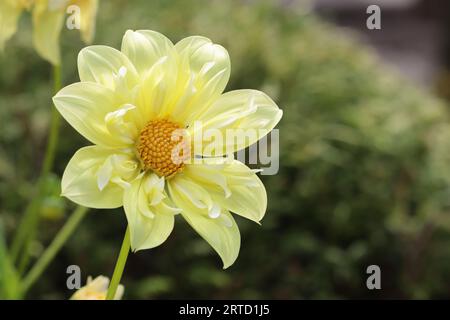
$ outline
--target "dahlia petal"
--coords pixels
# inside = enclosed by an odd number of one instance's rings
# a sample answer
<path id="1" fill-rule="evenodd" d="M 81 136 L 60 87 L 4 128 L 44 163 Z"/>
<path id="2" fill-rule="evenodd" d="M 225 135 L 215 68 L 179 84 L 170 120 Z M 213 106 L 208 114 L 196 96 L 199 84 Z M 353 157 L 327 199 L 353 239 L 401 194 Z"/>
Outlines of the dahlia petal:
<path id="1" fill-rule="evenodd" d="M 131 90 L 137 83 L 138 76 L 135 68 L 128 58 L 128 57 L 118 50 L 107 46 L 96 45 L 94 46 L 89 46 L 81 50 L 78 56 L 78 69 L 81 82 L 96 82 L 110 89 L 114 90 L 118 85 L 118 79 L 123 78 L 125 83 Z"/>
<path id="2" fill-rule="evenodd" d="M 99 188 L 99 179 L 98 174 L 108 157 L 112 154 L 112 150 L 110 150 L 96 146 L 88 146 L 78 150 L 69 162 L 62 177 L 62 195 L 74 202 L 80 205 L 92 208 L 116 208 L 122 206 L 122 201 L 123 189 L 119 186 L 112 183 L 108 183 Z"/>
<path id="3" fill-rule="evenodd" d="M 237 258 L 240 247 L 240 233 L 237 225 L 230 213 L 222 210 L 219 216 L 215 218 L 211 217 L 207 214 L 203 214 L 191 201 L 184 192 L 180 190 L 179 183 L 174 182 L 180 178 L 176 177 L 168 181 L 170 195 L 175 205 L 183 211 L 181 213 L 184 218 L 199 235 L 211 245 L 214 250 L 218 253 L 222 260 L 224 269 L 232 265 Z"/>
<path id="4" fill-rule="evenodd" d="M 96 19 L 98 8 L 98 0 L 73 0 L 73 4 L 79 6 L 81 14 L 80 15 L 80 30 L 82 39 L 86 44 L 92 43 L 94 37 L 96 24 Z"/>
<path id="5" fill-rule="evenodd" d="M 138 120 L 140 127 L 143 127 L 151 118 L 167 116 L 170 109 L 170 106 L 177 97 L 176 93 L 177 73 L 176 68 L 172 68 L 174 62 L 166 57 L 162 57 L 153 64 L 147 71 L 141 80 L 141 85 L 138 87 L 136 97 L 136 103 L 142 117 Z"/>
<path id="6" fill-rule="evenodd" d="M 18 22 L 22 9 L 16 4 L 12 1 L 0 1 L 0 51 L 4 50 L 4 43 L 8 40 L 14 35 L 17 30 L 17 26 Z"/>
<path id="7" fill-rule="evenodd" d="M 259 222 L 264 216 L 267 206 L 267 196 L 265 188 L 263 184 L 255 172 L 239 161 L 234 160 L 233 162 L 224 165 L 200 164 L 193 164 L 185 167 L 184 174 L 195 182 L 202 185 L 210 194 L 213 201 L 222 207 L 232 212 L 255 222 Z"/>
<path id="8" fill-rule="evenodd" d="M 64 9 L 55 9 L 49 8 L 46 1 L 37 1 L 34 6 L 33 13 L 33 43 L 39 55 L 54 65 L 60 65 L 60 59 L 59 38 L 64 22 L 65 13 Z"/>
<path id="9" fill-rule="evenodd" d="M 214 100 L 218 98 L 225 88 L 228 82 L 230 76 L 231 66 L 230 59 L 227 50 L 221 46 L 213 43 L 210 39 L 198 36 L 193 36 L 181 40 L 174 46 L 180 55 L 179 74 L 179 78 L 177 91 L 182 92 L 178 99 L 178 103 L 173 108 L 173 112 L 179 119 L 185 123 L 190 123 L 208 107 Z"/>
<path id="10" fill-rule="evenodd" d="M 107 291 L 110 283 L 110 279 L 104 276 L 99 276 L 94 279 L 90 276 L 88 277 L 86 285 L 77 290 L 71 297 L 70 300 L 106 300 Z M 123 297 L 124 291 L 124 285 L 119 284 L 115 293 L 114 300 L 119 300 Z"/>
<path id="11" fill-rule="evenodd" d="M 282 116 L 282 112 L 271 98 L 262 92 L 255 90 L 238 90 L 225 93 L 216 101 L 211 106 L 207 111 L 196 119 L 201 125 L 191 127 L 191 135 L 195 137 L 198 135 L 194 130 L 201 128 L 203 135 L 203 141 L 195 141 L 196 144 L 201 143 L 201 154 L 208 156 L 220 156 L 226 154 L 230 154 L 245 148 L 254 143 L 269 133 L 276 125 L 280 120 Z M 218 138 L 207 141 L 205 139 L 207 132 L 217 133 Z"/>
<path id="12" fill-rule="evenodd" d="M 213 207 L 213 203 L 211 198 L 208 192 L 200 185 L 182 177 L 178 177 L 174 179 L 172 185 L 175 185 L 179 193 L 181 193 L 184 197 L 188 198 L 193 205 L 198 209 L 204 209 L 208 210 Z"/>
<path id="13" fill-rule="evenodd" d="M 167 239 L 173 229 L 174 223 L 174 214 L 180 212 L 176 209 L 171 207 L 166 203 L 162 202 L 155 206 L 150 206 L 150 200 L 145 190 L 146 180 L 151 178 L 151 175 L 143 175 L 134 180 L 131 184 L 131 187 L 125 190 L 123 198 L 124 208 L 130 229 L 131 245 L 132 250 L 135 251 L 152 248 L 160 245 Z M 151 215 L 147 214 L 151 211 Z"/>
<path id="14" fill-rule="evenodd" d="M 120 107 L 113 91 L 96 83 L 88 82 L 80 82 L 69 85 L 63 88 L 53 97 L 53 101 L 56 107 L 66 121 L 87 139 L 95 144 L 110 147 L 123 147 L 128 145 L 123 136 L 119 135 L 115 135 L 110 131 L 111 125 L 109 124 L 107 115 L 116 110 Z M 136 128 L 130 128 L 130 136 L 134 136 Z"/>
<path id="15" fill-rule="evenodd" d="M 158 32 L 147 30 L 140 30 L 136 31 L 128 30 L 123 37 L 121 50 L 129 59 L 134 65 L 139 74 L 143 77 L 145 77 L 146 73 L 162 58 L 166 57 L 172 63 L 166 66 L 172 69 L 166 71 L 172 73 L 177 71 L 177 54 L 171 41 L 166 37 Z"/>

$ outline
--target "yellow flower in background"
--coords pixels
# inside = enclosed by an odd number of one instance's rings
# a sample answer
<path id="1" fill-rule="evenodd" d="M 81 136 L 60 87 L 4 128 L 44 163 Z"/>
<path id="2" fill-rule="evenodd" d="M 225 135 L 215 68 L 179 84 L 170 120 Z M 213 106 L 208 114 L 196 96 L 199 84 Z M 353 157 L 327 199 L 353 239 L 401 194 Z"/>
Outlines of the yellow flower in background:
<path id="1" fill-rule="evenodd" d="M 5 42 L 14 35 L 16 31 L 19 18 L 23 10 L 29 9 L 33 0 L 0 0 L 0 50 L 3 50 Z"/>
<path id="2" fill-rule="evenodd" d="M 33 30 L 33 43 L 37 51 L 42 57 L 50 62 L 54 65 L 60 65 L 60 60 L 59 39 L 61 31 L 65 24 L 66 11 L 68 7 L 74 5 L 78 7 L 80 15 L 79 18 L 81 35 L 84 42 L 88 43 L 92 42 L 95 30 L 95 22 L 98 6 L 98 0 L 0 0 L 0 49 L 3 49 L 6 41 L 13 36 L 17 29 L 17 26 L 20 15 L 24 10 L 32 10 Z"/>
<path id="3" fill-rule="evenodd" d="M 109 284 L 109 278 L 103 276 L 99 276 L 93 279 L 89 275 L 86 285 L 75 292 L 69 300 L 106 300 L 106 297 Z M 122 298 L 124 291 L 124 286 L 119 284 L 115 295 L 114 300 L 119 300 Z"/>
<path id="4" fill-rule="evenodd" d="M 201 36 L 186 37 L 175 45 L 163 35 L 153 31 L 126 31 L 123 38 L 121 51 L 105 46 L 91 46 L 82 50 L 78 57 L 78 68 L 81 82 L 69 85 L 56 94 L 53 100 L 60 113 L 75 129 L 94 144 L 77 151 L 68 164 L 62 179 L 62 195 L 83 206 L 94 208 L 111 208 L 124 207 L 130 230 L 131 247 L 134 251 L 156 247 L 165 241 L 173 229 L 175 215 L 180 213 L 191 226 L 215 249 L 222 259 L 225 268 L 233 264 L 238 255 L 240 246 L 240 232 L 230 211 L 258 223 L 266 212 L 267 198 L 265 188 L 255 172 L 239 161 L 224 159 L 224 150 L 238 151 L 254 143 L 263 136 L 258 135 L 241 142 L 227 141 L 215 148 L 206 148 L 210 145 L 203 134 L 199 139 L 194 130 L 199 122 L 203 131 L 214 129 L 222 131 L 237 129 L 265 129 L 267 134 L 281 120 L 282 112 L 268 96 L 257 90 L 240 90 L 223 93 L 230 76 L 230 60 L 226 49 Z M 191 145 L 176 154 L 182 160 L 196 156 L 204 157 L 191 162 L 174 161 L 174 152 L 177 142 L 173 139 L 174 133 L 181 130 L 186 137 L 193 137 L 193 144 L 205 145 L 198 154 L 193 155 Z"/>

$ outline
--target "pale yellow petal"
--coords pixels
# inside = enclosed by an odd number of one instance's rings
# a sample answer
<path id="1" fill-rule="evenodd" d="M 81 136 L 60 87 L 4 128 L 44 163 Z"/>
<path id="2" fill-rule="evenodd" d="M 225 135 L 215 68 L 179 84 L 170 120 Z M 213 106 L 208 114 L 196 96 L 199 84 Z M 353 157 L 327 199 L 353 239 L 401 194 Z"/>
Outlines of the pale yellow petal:
<path id="1" fill-rule="evenodd" d="M 163 35 L 154 31 L 146 30 L 140 30 L 136 31 L 128 30 L 123 37 L 121 50 L 130 60 L 136 68 L 141 78 L 140 84 L 137 90 L 136 101 L 136 105 L 139 109 L 142 116 L 139 120 L 142 128 L 151 118 L 168 116 L 169 108 L 177 98 L 176 88 L 178 76 L 178 55 L 171 41 Z"/>
<path id="2" fill-rule="evenodd" d="M 136 69 L 126 56 L 118 50 L 107 46 L 96 45 L 87 47 L 81 50 L 78 56 L 78 68 L 80 79 L 83 83 L 85 81 L 96 82 L 113 90 L 117 89 L 122 81 L 130 91 L 137 83 L 138 79 Z"/>
<path id="3" fill-rule="evenodd" d="M 265 188 L 263 184 L 255 172 L 239 161 L 235 160 L 229 163 L 217 164 L 204 163 L 187 165 L 183 173 L 195 182 L 202 185 L 205 190 L 210 193 L 213 201 L 222 207 L 230 211 L 253 221 L 258 222 L 263 218 L 267 207 L 267 196 Z"/>
<path id="4" fill-rule="evenodd" d="M 280 120 L 282 116 L 282 112 L 271 98 L 262 92 L 255 90 L 237 90 L 225 93 L 204 113 L 196 119 L 200 125 L 190 127 L 191 135 L 196 138 L 201 131 L 200 137 L 203 141 L 198 140 L 194 142 L 198 144 L 196 151 L 201 150 L 200 153 L 209 156 L 217 156 L 234 153 L 256 142 L 270 132 Z M 206 138 L 208 132 L 219 134 Z"/>
<path id="5" fill-rule="evenodd" d="M 116 99 L 115 93 L 111 90 L 99 84 L 92 82 L 80 82 L 69 85 L 62 89 L 53 97 L 53 101 L 56 107 L 63 117 L 67 121 L 80 133 L 86 138 L 95 144 L 111 147 L 125 147 L 133 143 L 131 140 L 124 137 L 122 132 L 112 131 L 112 129 L 126 129 L 127 127 L 122 125 L 121 127 L 114 126 L 113 121 L 121 115 L 114 112 L 121 108 L 120 101 Z M 130 135 L 136 134 L 135 129 Z M 128 109 L 124 108 L 124 112 Z"/>
<path id="6" fill-rule="evenodd" d="M 150 68 L 142 79 L 137 91 L 135 103 L 139 109 L 141 116 L 141 127 L 147 123 L 152 118 L 162 118 L 170 116 L 170 107 L 176 99 L 175 88 L 177 80 L 177 76 L 176 69 L 172 68 L 173 61 L 166 58 L 161 58 Z"/>
<path id="7" fill-rule="evenodd" d="M 191 122 L 204 112 L 213 101 L 218 98 L 225 88 L 229 79 L 231 68 L 230 59 L 227 50 L 221 46 L 213 43 L 207 38 L 198 36 L 194 36 L 183 39 L 175 45 L 180 57 L 179 60 L 179 79 L 177 85 L 177 103 L 173 106 L 172 111 L 180 121 L 187 124 Z"/>
<path id="8" fill-rule="evenodd" d="M 4 49 L 5 42 L 11 38 L 15 34 L 17 27 L 18 22 L 22 9 L 17 3 L 14 3 L 14 0 L 1 0 L 0 3 L 0 51 Z"/>
<path id="9" fill-rule="evenodd" d="M 219 214 L 208 214 L 208 208 L 201 209 L 191 201 L 198 196 L 194 194 L 190 196 L 186 194 L 186 190 L 189 190 L 183 177 L 180 175 L 173 178 L 168 181 L 170 196 L 176 206 L 182 210 L 181 214 L 194 230 L 199 233 L 201 237 L 207 241 L 219 255 L 223 262 L 224 268 L 227 268 L 235 262 L 239 253 L 240 245 L 240 235 L 238 227 L 235 221 L 230 213 L 219 208 Z"/>
<path id="10" fill-rule="evenodd" d="M 93 279 L 89 275 L 86 285 L 79 289 L 71 296 L 70 300 L 105 300 L 110 281 L 107 277 L 103 276 L 99 276 Z M 124 291 L 124 286 L 120 284 L 117 288 L 114 300 L 119 300 L 123 297 Z"/>
<path id="11" fill-rule="evenodd" d="M 122 41 L 121 51 L 125 54 L 134 65 L 139 74 L 144 78 L 151 68 L 162 59 L 166 59 L 171 62 L 166 65 L 166 72 L 171 73 L 177 73 L 177 61 L 178 63 L 177 53 L 171 41 L 163 35 L 157 32 L 149 30 L 140 30 L 136 31 L 128 30 L 125 34 Z"/>
<path id="12" fill-rule="evenodd" d="M 123 188 L 114 183 L 107 183 L 100 191 L 99 184 L 99 170 L 105 163 L 110 156 L 114 154 L 113 150 L 103 148 L 96 146 L 90 146 L 79 149 L 69 162 L 62 177 L 62 195 L 74 202 L 80 205 L 92 208 L 116 208 L 122 206 L 123 192 Z"/>
<path id="13" fill-rule="evenodd" d="M 97 11 L 98 9 L 98 0 L 73 0 L 73 4 L 78 6 L 80 9 L 80 29 L 82 40 L 86 43 L 90 44 L 93 40 L 95 32 Z"/>
<path id="14" fill-rule="evenodd" d="M 174 214 L 178 212 L 169 206 L 162 198 L 158 197 L 157 203 L 152 205 L 150 197 L 152 190 L 145 190 L 148 185 L 148 180 L 152 178 L 159 179 L 153 174 L 146 174 L 136 179 L 132 182 L 130 187 L 125 190 L 123 199 L 123 203 L 128 223 L 130 229 L 131 245 L 132 250 L 135 251 L 152 248 L 160 245 L 169 237 L 174 225 Z"/>
<path id="15" fill-rule="evenodd" d="M 55 9 L 49 8 L 47 1 L 37 1 L 34 6 L 33 11 L 33 43 L 39 55 L 54 65 L 60 65 L 60 57 L 59 38 L 64 23 L 65 13 L 64 9 Z"/>
<path id="16" fill-rule="evenodd" d="M 125 288 L 122 284 L 118 284 L 120 285 L 118 286 L 114 297 L 114 300 L 121 300 L 124 294 Z"/>

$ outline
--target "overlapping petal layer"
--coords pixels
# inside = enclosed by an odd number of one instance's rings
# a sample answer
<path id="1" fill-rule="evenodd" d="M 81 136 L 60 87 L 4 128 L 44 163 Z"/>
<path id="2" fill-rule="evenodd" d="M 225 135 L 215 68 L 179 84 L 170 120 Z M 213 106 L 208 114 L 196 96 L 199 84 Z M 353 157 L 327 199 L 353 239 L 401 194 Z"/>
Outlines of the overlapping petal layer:
<path id="1" fill-rule="evenodd" d="M 137 129 L 133 125 L 133 120 L 127 121 L 127 113 L 133 113 L 134 108 L 124 103 L 112 90 L 93 82 L 80 82 L 69 85 L 58 92 L 53 99 L 55 106 L 64 118 L 79 132 L 87 139 L 93 143 L 101 146 L 117 148 L 122 147 L 128 147 L 133 143 L 137 133 Z M 119 127 L 114 125 L 119 121 Z M 130 126 L 127 129 L 125 122 Z"/>
<path id="2" fill-rule="evenodd" d="M 256 142 L 269 133 L 276 125 L 280 120 L 282 116 L 282 112 L 271 98 L 262 92 L 255 90 L 237 90 L 228 92 L 222 95 L 203 113 L 195 119 L 200 125 L 191 127 L 191 135 L 195 138 L 198 134 L 197 130 L 201 131 L 201 140 L 196 140 L 195 143 L 201 145 L 194 150 L 200 150 L 200 154 L 208 156 L 219 156 L 236 152 L 249 146 Z"/>
<path id="3" fill-rule="evenodd" d="M 265 213 L 267 205 L 267 198 L 265 188 L 261 181 L 256 174 L 254 170 L 249 169 L 246 165 L 236 160 L 209 159 L 198 164 L 194 164 L 187 166 L 184 172 L 185 177 L 190 180 L 203 187 L 211 197 L 219 206 L 253 221 L 258 222 L 262 219 Z"/>
<path id="4" fill-rule="evenodd" d="M 138 165 L 131 155 L 119 152 L 120 150 L 109 149 L 97 146 L 88 146 L 78 150 L 69 162 L 63 175 L 61 184 L 62 190 L 62 195 L 80 205 L 93 208 L 116 208 L 122 206 L 122 201 L 123 189 L 127 187 L 128 181 L 132 181 L 134 177 L 138 174 Z"/>
<path id="5" fill-rule="evenodd" d="M 236 222 L 230 213 L 215 204 L 208 193 L 206 189 L 180 176 L 178 176 L 168 182 L 170 196 L 176 206 L 182 210 L 181 214 L 193 229 L 212 246 L 222 259 L 224 268 L 226 268 L 233 264 L 238 255 L 240 247 L 240 234 Z"/>
<path id="6" fill-rule="evenodd" d="M 130 188 L 125 189 L 123 200 L 123 204 L 130 229 L 131 237 L 131 246 L 134 251 L 152 248 L 160 245 L 167 239 L 173 229 L 174 221 L 174 215 L 180 212 L 171 206 L 164 190 L 164 179 L 158 177 L 151 172 L 150 174 L 142 175 L 133 181 Z"/>

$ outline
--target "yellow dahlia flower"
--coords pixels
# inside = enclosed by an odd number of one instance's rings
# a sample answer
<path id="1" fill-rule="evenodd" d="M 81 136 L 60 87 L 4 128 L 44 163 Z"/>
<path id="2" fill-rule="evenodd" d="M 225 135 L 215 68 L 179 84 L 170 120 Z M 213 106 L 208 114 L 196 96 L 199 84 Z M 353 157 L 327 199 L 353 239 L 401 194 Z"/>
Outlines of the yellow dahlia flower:
<path id="1" fill-rule="evenodd" d="M 86 285 L 75 292 L 69 300 L 106 300 L 107 290 L 110 282 L 108 278 L 104 276 L 99 276 L 93 279 L 89 275 Z M 115 295 L 114 300 L 119 300 L 122 298 L 124 291 L 123 285 L 119 285 Z"/>
<path id="2" fill-rule="evenodd" d="M 94 208 L 109 208 L 124 207 L 130 230 L 132 251 L 156 247 L 165 241 L 173 229 L 175 215 L 179 213 L 219 254 L 226 268 L 236 260 L 240 246 L 240 233 L 231 212 L 257 222 L 265 215 L 267 200 L 265 188 L 255 172 L 240 162 L 222 156 L 237 151 L 253 143 L 273 129 L 282 116 L 282 112 L 268 96 L 257 90 L 240 90 L 223 93 L 230 76 L 230 60 L 226 49 L 204 37 L 196 36 L 186 38 L 174 45 L 163 35 L 153 31 L 126 31 L 123 38 L 121 51 L 105 46 L 90 46 L 80 52 L 78 58 L 80 82 L 69 85 L 56 94 L 53 100 L 60 113 L 73 127 L 95 145 L 79 149 L 69 162 L 62 179 L 62 195 L 81 205 Z M 211 143 L 210 138 L 197 132 L 240 130 L 258 130 L 246 140 L 228 140 Z"/>
<path id="3" fill-rule="evenodd" d="M 80 31 L 84 42 L 88 43 L 92 42 L 95 29 L 95 21 L 98 5 L 98 0 L 0 0 L 0 49 L 2 50 L 6 41 L 16 32 L 18 21 L 21 13 L 25 10 L 32 10 L 33 28 L 33 43 L 38 53 L 45 59 L 55 65 L 60 65 L 59 37 L 62 29 L 65 24 L 65 18 L 67 7 L 74 5 L 80 9 Z"/>

